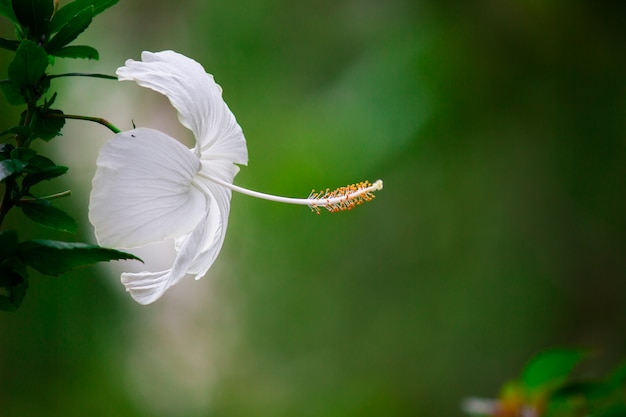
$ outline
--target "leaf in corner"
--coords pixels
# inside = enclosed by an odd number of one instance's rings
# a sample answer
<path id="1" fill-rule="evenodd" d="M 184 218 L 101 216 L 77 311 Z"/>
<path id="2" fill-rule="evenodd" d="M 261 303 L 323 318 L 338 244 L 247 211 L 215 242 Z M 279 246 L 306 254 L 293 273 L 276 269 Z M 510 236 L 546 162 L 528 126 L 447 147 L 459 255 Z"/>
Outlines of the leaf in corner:
<path id="1" fill-rule="evenodd" d="M 12 0 L 12 8 L 17 19 L 22 26 L 29 28 L 33 39 L 38 39 L 45 35 L 52 15 L 54 11 L 54 4 L 53 0 Z"/>
<path id="2" fill-rule="evenodd" d="M 94 11 L 93 16 L 95 16 L 103 12 L 103 11 L 116 4 L 120 0 L 76 0 L 61 7 L 54 15 L 49 26 L 50 33 L 55 33 L 61 29 L 64 26 L 76 15 L 86 8 L 93 7 Z"/>
<path id="3" fill-rule="evenodd" d="M 575 349 L 552 349 L 543 352 L 534 357 L 524 369 L 522 375 L 521 381 L 526 390 L 531 393 L 547 389 L 551 389 L 561 384 L 567 379 L 574 368 L 586 355 L 585 350 Z"/>
<path id="4" fill-rule="evenodd" d="M 8 18 L 14 23 L 18 23 L 17 18 L 13 10 L 12 1 L 10 0 L 0 0 L 0 15 L 4 16 Z"/>
<path id="5" fill-rule="evenodd" d="M 18 247 L 18 255 L 23 262 L 44 274 L 49 275 L 58 275 L 75 268 L 92 264 L 99 262 L 104 262 L 114 260 L 137 260 L 141 261 L 141 259 L 131 254 L 90 244 L 45 240 L 34 240 L 21 243 Z"/>

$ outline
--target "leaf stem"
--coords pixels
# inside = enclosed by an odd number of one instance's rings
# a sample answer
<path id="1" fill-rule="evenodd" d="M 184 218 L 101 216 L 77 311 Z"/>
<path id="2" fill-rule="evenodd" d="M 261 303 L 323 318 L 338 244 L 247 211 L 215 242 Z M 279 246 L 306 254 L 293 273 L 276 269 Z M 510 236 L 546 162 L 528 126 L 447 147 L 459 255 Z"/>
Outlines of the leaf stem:
<path id="1" fill-rule="evenodd" d="M 70 189 L 65 191 L 61 192 L 41 197 L 36 198 L 28 197 L 24 197 L 20 198 L 20 202 L 30 202 L 44 200 L 50 200 L 64 197 L 71 196 L 72 193 Z"/>
<path id="2" fill-rule="evenodd" d="M 114 80 L 118 80 L 117 76 L 113 76 L 104 74 L 92 73 L 62 73 L 64 74 L 48 75 L 49 80 L 50 79 L 65 77 L 86 77 L 106 79 Z"/>
<path id="3" fill-rule="evenodd" d="M 75 115 L 56 113 L 48 113 L 46 117 L 79 120 L 94 122 L 102 125 L 106 127 L 114 133 L 119 133 L 122 131 L 111 123 L 105 119 L 97 117 L 83 116 L 79 115 Z"/>

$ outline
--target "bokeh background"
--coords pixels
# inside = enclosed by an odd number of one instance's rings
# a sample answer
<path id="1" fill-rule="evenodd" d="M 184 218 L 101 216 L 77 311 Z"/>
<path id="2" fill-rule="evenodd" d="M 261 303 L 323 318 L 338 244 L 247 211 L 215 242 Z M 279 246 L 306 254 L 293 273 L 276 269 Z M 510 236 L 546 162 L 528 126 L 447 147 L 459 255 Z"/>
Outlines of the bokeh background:
<path id="1" fill-rule="evenodd" d="M 222 253 L 204 280 L 185 280 L 152 306 L 138 306 L 123 290 L 118 278 L 121 265 L 89 267 L 53 279 L 33 274 L 29 291 L 19 312 L 0 314 L 0 416 L 255 416 L 460 416 L 463 397 L 496 395 L 503 382 L 516 377 L 527 360 L 544 349 L 557 346 L 586 347 L 598 352 L 587 374 L 602 375 L 626 355 L 626 303 L 626 3 L 611 1 L 538 1 L 320 0 L 314 1 L 124 0 L 97 18 L 79 42 L 99 48 L 100 62 L 58 60 L 53 70 L 111 73 L 128 58 L 138 59 L 141 51 L 172 49 L 197 59 L 215 76 L 246 135 L 251 161 L 235 179 L 238 185 L 282 195 L 303 196 L 316 189 L 381 178 L 386 186 L 374 201 L 350 213 L 313 215 L 306 209 L 234 195 L 228 233 Z M 131 83 L 75 78 L 54 81 L 58 107 L 68 113 L 105 117 L 124 130 L 136 125 L 158 128 L 191 145 L 193 136 L 178 124 L 174 110 L 162 96 Z M 62 236 L 34 227 L 17 212 L 2 226 L 18 228 L 21 238 L 40 237 L 95 241 L 87 217 L 88 196 L 98 150 L 112 134 L 100 125 L 68 121 L 63 136 L 36 149 L 71 169 L 67 179 L 50 182 L 49 191 L 73 190 L 72 198 L 57 202 L 82 222 L 79 236 Z M 19 109 L 0 102 L 1 130 L 16 123 Z M 164 257 L 154 248 L 140 253 L 146 260 Z M 0 65 L 4 75 L 11 55 L 0 50 Z M 3 20 L 1 36 L 11 37 L 11 27 Z"/>

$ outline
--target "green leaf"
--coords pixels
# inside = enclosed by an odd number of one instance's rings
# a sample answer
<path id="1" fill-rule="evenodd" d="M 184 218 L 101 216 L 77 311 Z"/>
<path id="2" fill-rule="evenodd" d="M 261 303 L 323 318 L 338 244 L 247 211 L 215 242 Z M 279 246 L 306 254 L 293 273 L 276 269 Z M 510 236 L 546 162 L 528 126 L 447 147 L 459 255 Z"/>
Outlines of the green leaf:
<path id="1" fill-rule="evenodd" d="M 73 45 L 71 46 L 66 46 L 57 51 L 53 52 L 52 54 L 57 57 L 64 58 L 75 58 L 95 60 L 99 60 L 99 55 L 98 51 L 94 48 L 89 46 L 81 45 Z"/>
<path id="2" fill-rule="evenodd" d="M 63 115 L 63 112 L 59 110 L 39 110 L 33 126 L 33 138 L 40 138 L 45 141 L 48 141 L 62 134 L 60 132 L 65 123 L 65 119 L 62 117 L 51 117 L 50 114 Z"/>
<path id="3" fill-rule="evenodd" d="M 32 86 L 36 85 L 43 75 L 44 75 L 48 65 L 48 56 L 45 50 L 30 40 L 23 40 L 17 50 L 15 56 L 8 68 L 8 75 L 10 80 L 16 84 L 20 88 Z"/>
<path id="4" fill-rule="evenodd" d="M 14 148 L 14 146 L 8 143 L 4 143 L 0 144 L 0 158 L 4 160 L 5 159 L 10 159 L 10 154 Z"/>
<path id="5" fill-rule="evenodd" d="M 16 51 L 20 43 L 19 41 L 14 40 L 10 40 L 2 38 L 0 38 L 0 48 L 7 49 L 7 50 Z"/>
<path id="6" fill-rule="evenodd" d="M 21 304 L 28 288 L 27 274 L 21 263 L 17 262 L 17 266 L 10 265 L 14 262 L 9 261 L 0 266 L 0 288 L 4 288 L 6 294 L 0 294 L 0 310 L 9 311 L 16 311 Z"/>
<path id="7" fill-rule="evenodd" d="M 17 234 L 15 230 L 7 230 L 0 232 L 0 260 L 4 260 L 13 255 L 17 247 L 18 243 L 18 239 Z"/>
<path id="8" fill-rule="evenodd" d="M 6 160 L 0 161 L 0 181 L 2 181 L 11 175 L 19 173 L 26 167 L 26 163 L 18 159 L 8 159 Z"/>
<path id="9" fill-rule="evenodd" d="M 75 243 L 45 240 L 34 240 L 21 243 L 18 247 L 18 255 L 23 262 L 44 274 L 51 275 L 58 275 L 77 267 L 83 266 L 99 262 L 115 260 L 130 259 L 142 261 L 141 259 L 133 255 L 112 249 L 103 248 L 99 246 L 82 243 Z"/>
<path id="10" fill-rule="evenodd" d="M 25 100 L 23 96 L 19 86 L 15 83 L 11 81 L 11 82 L 1 84 L 2 90 L 9 104 L 14 105 L 21 105 L 25 104 Z"/>
<path id="11" fill-rule="evenodd" d="M 40 182 L 44 180 L 49 180 L 64 174 L 68 171 L 68 167 L 62 166 L 54 166 L 39 170 L 25 176 L 22 182 L 22 187 L 27 189 Z"/>
<path id="12" fill-rule="evenodd" d="M 52 54 L 68 44 L 74 40 L 91 24 L 94 14 L 94 7 L 88 7 L 70 19 L 49 42 L 46 47 L 47 51 Z"/>
<path id="13" fill-rule="evenodd" d="M 78 228 L 77 224 L 73 218 L 63 211 L 50 205 L 49 203 L 44 200 L 36 200 L 25 203 L 23 202 L 19 204 L 24 214 L 39 225 L 55 230 L 71 233 L 76 233 Z"/>
<path id="14" fill-rule="evenodd" d="M 0 181 L 2 181 L 10 176 L 16 172 L 16 167 L 15 169 L 14 161 L 10 159 L 6 160 L 0 161 Z"/>
<path id="15" fill-rule="evenodd" d="M 5 294 L 0 294 L 0 310 L 9 311 L 15 311 L 21 304 L 28 287 L 28 276 L 25 265 L 19 260 L 13 256 L 11 258 L 3 259 L 0 265 L 0 288 L 4 288 Z"/>
<path id="16" fill-rule="evenodd" d="M 40 155 L 36 155 L 28 161 L 28 166 L 26 170 L 31 173 L 36 172 L 56 166 L 56 164 L 51 160 L 47 158 Z"/>
<path id="17" fill-rule="evenodd" d="M 35 150 L 28 148 L 22 147 L 18 147 L 13 149 L 10 153 L 11 158 L 20 160 L 26 162 L 30 161 L 37 153 Z"/>
<path id="18" fill-rule="evenodd" d="M 19 22 L 23 27 L 30 28 L 30 34 L 32 39 L 39 39 L 41 36 L 46 34 L 47 27 L 54 10 L 54 4 L 53 0 L 12 0 L 12 7 L 16 17 Z"/>
<path id="19" fill-rule="evenodd" d="M 15 311 L 21 303 L 28 287 L 26 267 L 15 256 L 18 245 L 17 233 L 13 230 L 0 232 L 0 288 L 3 289 L 4 294 L 0 294 L 0 310 L 11 311 Z"/>
<path id="20" fill-rule="evenodd" d="M 0 0 L 0 15 L 4 16 L 8 18 L 14 23 L 18 23 L 17 17 L 16 16 L 13 10 L 12 1 L 10 0 Z"/>
<path id="21" fill-rule="evenodd" d="M 553 349 L 542 352 L 530 361 L 523 371 L 522 376 L 522 383 L 526 390 L 531 393 L 547 389 L 554 388 L 565 381 L 573 369 L 586 355 L 584 351 L 577 349 Z"/>
<path id="22" fill-rule="evenodd" d="M 77 0 L 64 6 L 56 12 L 49 26 L 50 33 L 55 33 L 68 23 L 71 19 L 83 10 L 90 7 L 93 7 L 93 16 L 95 16 L 103 12 L 103 11 L 116 4 L 120 0 Z"/>
<path id="23" fill-rule="evenodd" d="M 20 135 L 24 137 L 29 137 L 33 129 L 28 126 L 16 126 L 11 128 L 10 128 L 2 132 L 0 132 L 0 135 Z M 3 159 L 7 159 L 9 158 L 5 158 Z"/>

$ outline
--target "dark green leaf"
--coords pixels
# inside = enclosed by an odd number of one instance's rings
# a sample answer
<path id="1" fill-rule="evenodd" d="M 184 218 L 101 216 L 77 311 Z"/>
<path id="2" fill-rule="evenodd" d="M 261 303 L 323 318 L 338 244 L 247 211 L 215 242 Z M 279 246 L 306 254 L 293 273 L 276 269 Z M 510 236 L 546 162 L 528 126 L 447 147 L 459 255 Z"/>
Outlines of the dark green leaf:
<path id="1" fill-rule="evenodd" d="M 0 232 L 0 264 L 4 260 L 13 255 L 17 247 L 18 243 L 18 239 L 17 234 L 15 230 L 7 230 Z"/>
<path id="2" fill-rule="evenodd" d="M 0 48 L 7 49 L 12 51 L 16 51 L 20 43 L 19 41 L 14 40 L 10 40 L 2 38 L 0 38 Z"/>
<path id="3" fill-rule="evenodd" d="M 577 364 L 584 358 L 586 352 L 576 349 L 552 349 L 544 352 L 536 356 L 524 369 L 522 375 L 522 383 L 526 390 L 533 392 L 548 388 L 553 388 L 559 384 L 563 383 Z"/>
<path id="4" fill-rule="evenodd" d="M 8 159 L 6 160 L 0 161 L 0 181 L 2 181 L 11 175 L 19 173 L 26 167 L 26 163 L 18 159 Z"/>
<path id="5" fill-rule="evenodd" d="M 16 135 L 20 135 L 24 137 L 28 137 L 32 131 L 31 127 L 25 126 L 16 126 L 11 128 L 10 128 L 0 133 L 0 135 L 5 135 L 9 134 Z"/>
<path id="6" fill-rule="evenodd" d="M 25 203 L 21 203 L 20 206 L 24 214 L 29 218 L 40 225 L 51 229 L 75 234 L 78 228 L 77 224 L 73 218 L 63 211 L 43 202 L 36 201 Z"/>
<path id="7" fill-rule="evenodd" d="M 44 105 L 42 106 L 42 110 L 47 111 L 49 110 L 51 106 L 56 100 L 57 96 L 58 96 L 56 92 L 49 98 L 45 98 L 44 101 Z"/>
<path id="8" fill-rule="evenodd" d="M 50 33 L 55 33 L 61 29 L 64 26 L 76 15 L 86 8 L 93 7 L 93 16 L 96 16 L 108 8 L 116 4 L 120 0 L 77 0 L 64 6 L 56 12 L 49 26 Z"/>
<path id="9" fill-rule="evenodd" d="M 53 0 L 13 0 L 12 2 L 13 10 L 18 21 L 23 27 L 30 28 L 31 38 L 38 39 L 43 35 L 45 35 L 49 22 L 54 10 L 54 4 Z"/>
<path id="10" fill-rule="evenodd" d="M 9 104 L 14 105 L 22 105 L 26 103 L 19 86 L 16 83 L 12 82 L 8 82 L 1 85 L 3 92 Z"/>
<path id="11" fill-rule="evenodd" d="M 73 45 L 64 47 L 57 51 L 53 53 L 56 57 L 65 58 L 75 58 L 97 60 L 99 59 L 99 55 L 98 51 L 94 48 L 89 46 L 79 45 Z"/>
<path id="12" fill-rule="evenodd" d="M 37 99 L 42 95 L 49 89 L 50 85 L 50 78 L 45 76 L 40 79 L 40 80 L 35 89 L 33 90 L 36 95 Z M 54 58 L 51 55 L 50 58 Z"/>
<path id="13" fill-rule="evenodd" d="M 0 288 L 4 289 L 5 294 L 0 294 L 0 310 L 7 311 L 16 311 L 21 304 L 25 295 L 28 285 L 27 274 L 21 262 L 13 260 L 0 265 Z M 11 264 L 19 264 L 16 266 Z"/>
<path id="14" fill-rule="evenodd" d="M 105 261 L 128 259 L 141 260 L 134 255 L 111 249 L 103 248 L 96 245 L 44 240 L 35 240 L 21 243 L 18 247 L 18 255 L 23 262 L 44 274 L 51 275 L 58 275 L 77 267 Z"/>
<path id="15" fill-rule="evenodd" d="M 68 44 L 74 40 L 90 25 L 94 15 L 94 7 L 90 7 L 83 10 L 70 19 L 49 42 L 46 47 L 47 51 L 52 54 Z"/>
<path id="16" fill-rule="evenodd" d="M 10 19 L 13 23 L 18 23 L 17 18 L 13 10 L 12 1 L 10 0 L 0 0 L 0 15 L 4 16 Z"/>
<path id="17" fill-rule="evenodd" d="M 5 159 L 10 159 L 10 154 L 14 148 L 14 146 L 8 143 L 4 143 L 0 144 L 0 158 L 4 160 Z"/>
<path id="18" fill-rule="evenodd" d="M 0 296 L 0 310 L 11 311 L 15 311 L 21 303 L 28 286 L 26 269 L 22 262 L 17 259 L 15 255 L 18 245 L 17 233 L 13 230 L 0 232 L 0 289 L 2 289 Z"/>
<path id="19" fill-rule="evenodd" d="M 53 115 L 63 115 L 63 112 L 59 110 L 49 110 L 45 112 L 43 111 L 37 111 L 37 117 L 34 123 L 33 138 L 40 138 L 45 141 L 48 141 L 60 135 L 60 132 L 65 123 L 65 119 L 62 117 L 53 117 Z"/>
<path id="20" fill-rule="evenodd" d="M 20 147 L 18 147 L 13 149 L 10 153 L 11 158 L 20 160 L 26 162 L 30 161 L 37 153 L 35 150 L 28 148 Z"/>
<path id="21" fill-rule="evenodd" d="M 576 398 L 584 398 L 588 401 L 605 397 L 610 394 L 611 388 L 608 384 L 597 382 L 576 382 L 567 384 L 553 392 L 550 397 L 550 401 L 562 401 L 566 402 L 571 399 Z"/>
<path id="22" fill-rule="evenodd" d="M 28 166 L 26 170 L 29 172 L 38 172 L 56 166 L 56 164 L 51 160 L 47 158 L 40 155 L 36 155 L 28 161 Z"/>
<path id="23" fill-rule="evenodd" d="M 29 40 L 23 40 L 17 50 L 15 56 L 8 68 L 8 73 L 9 79 L 19 87 L 28 87 L 36 85 L 43 75 L 44 75 L 48 65 L 48 56 L 44 49 L 33 42 Z"/>
<path id="24" fill-rule="evenodd" d="M 4 180 L 5 179 L 16 172 L 15 168 L 14 161 L 10 159 L 0 161 L 0 181 Z"/>
<path id="25" fill-rule="evenodd" d="M 23 188 L 29 188 L 38 183 L 44 180 L 48 180 L 57 177 L 66 173 L 69 167 L 59 166 L 52 166 L 54 167 L 45 168 L 31 174 L 26 175 L 23 180 L 22 184 Z"/>

